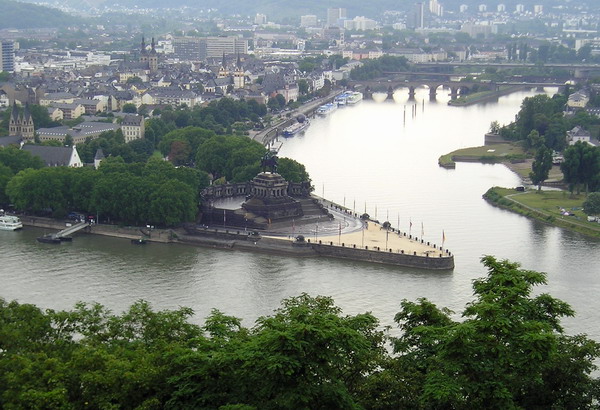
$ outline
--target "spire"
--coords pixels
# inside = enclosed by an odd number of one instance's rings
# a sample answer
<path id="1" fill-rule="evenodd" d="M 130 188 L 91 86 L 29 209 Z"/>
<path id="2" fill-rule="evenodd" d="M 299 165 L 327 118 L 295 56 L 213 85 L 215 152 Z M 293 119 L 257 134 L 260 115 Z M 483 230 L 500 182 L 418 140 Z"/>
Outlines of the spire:
<path id="1" fill-rule="evenodd" d="M 143 55 L 146 51 L 146 48 L 145 39 L 143 35 L 141 45 L 141 52 Z"/>
<path id="2" fill-rule="evenodd" d="M 240 55 L 238 51 L 237 57 L 237 61 L 236 65 L 238 69 L 241 69 L 242 68 Z"/>
<path id="3" fill-rule="evenodd" d="M 31 115 L 29 107 L 29 103 L 26 103 L 24 110 L 23 118 L 24 122 L 29 122 L 31 119 Z"/>
<path id="4" fill-rule="evenodd" d="M 11 115 L 12 116 L 12 120 L 16 122 L 19 120 L 19 110 L 17 106 L 16 101 L 14 101 Z"/>
<path id="5" fill-rule="evenodd" d="M 222 65 L 223 69 L 226 69 L 227 64 L 226 63 L 226 57 L 225 52 L 223 52 Z"/>
<path id="6" fill-rule="evenodd" d="M 151 44 L 151 53 L 154 54 L 156 53 L 155 46 L 155 41 L 154 37 L 152 37 Z"/>

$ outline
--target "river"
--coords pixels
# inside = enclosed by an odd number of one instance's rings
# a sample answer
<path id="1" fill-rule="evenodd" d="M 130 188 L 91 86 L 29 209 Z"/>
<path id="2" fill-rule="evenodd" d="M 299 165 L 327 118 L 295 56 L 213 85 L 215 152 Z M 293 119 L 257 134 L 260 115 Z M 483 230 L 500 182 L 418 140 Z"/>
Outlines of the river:
<path id="1" fill-rule="evenodd" d="M 243 325 L 251 326 L 258 316 L 271 314 L 283 298 L 303 293 L 332 296 L 347 315 L 371 310 L 384 324 L 391 324 L 402 299 L 414 300 L 424 296 L 459 313 L 472 298 L 471 281 L 486 274 L 479 258 L 487 254 L 520 262 L 524 268 L 548 272 L 549 285 L 537 289 L 569 302 L 578 314 L 564 322 L 569 333 L 585 332 L 600 341 L 597 313 L 600 309 L 600 270 L 598 263 L 600 241 L 537 222 L 488 205 L 480 196 L 490 187 L 496 185 L 510 187 L 521 184 L 519 178 L 504 166 L 460 162 L 454 171 L 437 167 L 439 155 L 464 147 L 482 145 L 484 135 L 493 119 L 505 124 L 514 119 L 523 98 L 533 92 L 515 93 L 493 102 L 467 107 L 448 107 L 444 96 L 430 102 L 428 92 L 418 93 L 416 102 L 409 102 L 406 95 L 398 94 L 395 102 L 364 101 L 355 106 L 339 109 L 326 118 L 314 119 L 305 134 L 282 141 L 280 155 L 293 158 L 305 164 L 312 178 L 316 193 L 382 220 L 389 219 L 392 224 L 438 244 L 446 237 L 445 247 L 454 253 L 456 266 L 452 272 L 433 272 L 326 259 L 306 259 L 198 248 L 172 244 L 166 245 L 131 246 L 128 240 L 78 234 L 73 242 L 54 246 L 39 244 L 34 239 L 42 231 L 30 228 L 17 232 L 0 232 L 0 251 L 4 258 L 0 272 L 0 297 L 55 309 L 69 309 L 78 301 L 99 302 L 118 313 L 138 299 L 148 300 L 157 310 L 189 306 L 196 312 L 194 321 L 200 324 L 213 308 L 243 319 Z"/>

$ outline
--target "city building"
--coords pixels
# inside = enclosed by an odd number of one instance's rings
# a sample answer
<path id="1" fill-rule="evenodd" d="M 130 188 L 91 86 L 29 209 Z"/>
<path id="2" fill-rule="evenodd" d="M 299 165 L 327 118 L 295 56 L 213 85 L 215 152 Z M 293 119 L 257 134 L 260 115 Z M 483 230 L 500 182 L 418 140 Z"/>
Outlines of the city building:
<path id="1" fill-rule="evenodd" d="M 300 17 L 300 27 L 316 27 L 318 23 L 317 16 L 315 15 L 304 15 Z"/>
<path id="2" fill-rule="evenodd" d="M 14 41 L 10 40 L 2 40 L 0 43 L 1 52 L 0 53 L 0 71 L 10 72 L 10 73 L 14 72 L 15 68 L 15 55 L 14 51 L 15 49 L 15 45 Z"/>
<path id="3" fill-rule="evenodd" d="M 257 13 L 254 19 L 254 24 L 259 25 L 265 25 L 267 22 L 267 17 L 265 14 L 261 14 Z"/>
<path id="4" fill-rule="evenodd" d="M 64 143 L 68 134 L 72 139 L 74 144 L 80 144 L 85 142 L 88 138 L 92 139 L 96 138 L 101 134 L 105 132 L 118 130 L 121 127 L 117 124 L 98 122 L 83 122 L 71 128 L 67 126 L 63 126 L 48 128 L 39 128 L 36 132 L 41 142 L 55 140 Z"/>
<path id="5" fill-rule="evenodd" d="M 27 151 L 32 155 L 41 158 L 45 165 L 51 167 L 63 166 L 72 167 L 82 167 L 83 165 L 75 146 L 69 147 L 59 147 L 35 145 L 26 144 L 22 148 L 23 151 Z"/>
<path id="6" fill-rule="evenodd" d="M 425 28 L 425 3 L 421 2 L 414 4 L 408 19 L 408 27 L 414 29 L 421 29 Z"/>
<path id="7" fill-rule="evenodd" d="M 436 0 L 430 0 L 429 5 L 429 9 L 430 13 L 434 15 L 439 17 L 443 16 L 443 6 Z"/>
<path id="8" fill-rule="evenodd" d="M 326 25 L 329 27 L 342 27 L 344 21 L 347 17 L 347 8 L 327 8 L 327 18 Z"/>
<path id="9" fill-rule="evenodd" d="M 227 55 L 248 54 L 248 40 L 235 36 L 216 36 L 214 37 L 176 37 L 173 39 L 174 57 L 186 61 L 205 61 L 211 58 L 221 58 L 223 54 Z"/>
<path id="10" fill-rule="evenodd" d="M 344 21 L 344 29 L 349 30 L 356 30 L 360 31 L 371 30 L 376 29 L 377 25 L 376 21 L 362 16 L 358 16 L 353 19 Z"/>
<path id="11" fill-rule="evenodd" d="M 144 117 L 140 115 L 126 115 L 123 119 L 121 123 L 121 128 L 124 139 L 126 143 L 139 139 L 144 138 L 145 132 Z"/>

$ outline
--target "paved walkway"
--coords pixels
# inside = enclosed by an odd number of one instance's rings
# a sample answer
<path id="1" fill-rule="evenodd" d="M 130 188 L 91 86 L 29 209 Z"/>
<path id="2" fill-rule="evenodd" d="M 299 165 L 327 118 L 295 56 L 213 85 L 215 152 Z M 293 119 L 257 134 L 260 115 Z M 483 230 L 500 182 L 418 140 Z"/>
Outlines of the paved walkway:
<path id="1" fill-rule="evenodd" d="M 327 208 L 334 217 L 333 219 L 324 216 L 318 223 L 296 226 L 290 231 L 290 228 L 281 228 L 264 233 L 262 236 L 285 240 L 292 240 L 298 235 L 302 235 L 312 242 L 321 241 L 325 243 L 331 242 L 335 245 L 341 245 L 343 242 L 346 247 L 354 245 L 358 248 L 370 248 L 391 249 L 394 253 L 402 250 L 406 253 L 411 254 L 415 252 L 420 256 L 430 255 L 435 256 L 440 254 L 439 243 L 436 249 L 426 242 L 422 244 L 420 240 L 410 239 L 402 234 L 384 229 L 381 225 L 371 221 L 363 221 L 356 217 L 333 208 Z M 324 201 L 327 206 L 329 201 Z"/>

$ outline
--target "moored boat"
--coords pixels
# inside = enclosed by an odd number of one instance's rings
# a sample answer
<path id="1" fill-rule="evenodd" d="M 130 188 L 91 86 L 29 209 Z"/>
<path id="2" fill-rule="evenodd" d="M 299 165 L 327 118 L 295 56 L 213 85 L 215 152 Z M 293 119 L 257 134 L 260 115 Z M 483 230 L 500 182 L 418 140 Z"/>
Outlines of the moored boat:
<path id="1" fill-rule="evenodd" d="M 328 115 L 336 109 L 337 109 L 337 104 L 332 103 L 328 103 L 319 107 L 316 111 L 316 114 L 323 116 L 327 116 Z"/>
<path id="2" fill-rule="evenodd" d="M 355 91 L 350 93 L 346 99 L 346 104 L 348 104 L 352 105 L 362 101 L 363 97 L 363 95 L 361 92 L 357 92 Z"/>
<path id="3" fill-rule="evenodd" d="M 12 231 L 20 229 L 24 228 L 23 227 L 22 223 L 18 217 L 10 215 L 0 215 L 0 230 L 7 230 Z"/>
<path id="4" fill-rule="evenodd" d="M 298 121 L 287 127 L 282 131 L 282 135 L 285 137 L 291 137 L 306 130 L 310 124 L 310 122 L 306 119 L 302 121 L 302 122 Z"/>
<path id="5" fill-rule="evenodd" d="M 60 238 L 55 236 L 56 235 L 48 234 L 50 235 L 46 235 L 39 237 L 36 238 L 38 242 L 42 243 L 55 244 L 59 244 L 61 243 L 61 239 Z"/>

